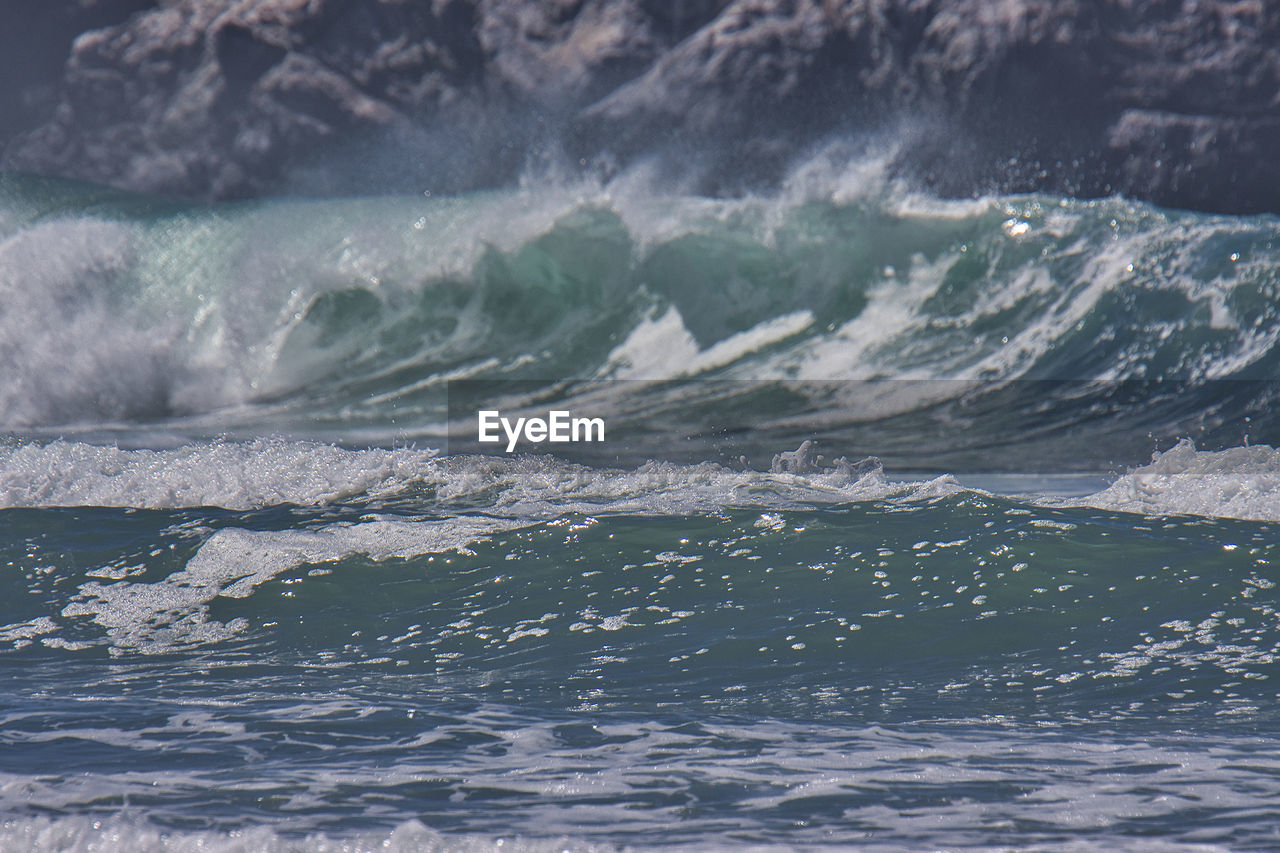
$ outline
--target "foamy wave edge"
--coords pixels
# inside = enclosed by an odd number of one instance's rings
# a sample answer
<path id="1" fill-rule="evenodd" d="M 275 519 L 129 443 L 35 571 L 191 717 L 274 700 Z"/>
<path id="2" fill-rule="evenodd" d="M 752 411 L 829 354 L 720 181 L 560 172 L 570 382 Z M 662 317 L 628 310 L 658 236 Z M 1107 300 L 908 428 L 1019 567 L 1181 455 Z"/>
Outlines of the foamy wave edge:
<path id="1" fill-rule="evenodd" d="M 491 851 L 496 849 L 533 853 L 608 851 L 616 848 L 564 837 L 547 839 L 440 833 L 415 820 L 404 822 L 388 833 L 372 833 L 349 837 L 336 837 L 314 834 L 292 838 L 262 826 L 226 831 L 184 831 L 157 827 L 143 821 L 119 817 L 103 820 L 82 815 L 57 818 L 12 819 L 0 824 L 0 850 L 28 850 L 37 853 L 104 853 L 126 850 L 144 853 L 241 853 L 256 851 L 267 853 L 359 853 L 376 850 L 392 853 L 442 853 L 446 851 Z"/>
<path id="2" fill-rule="evenodd" d="M 542 515 L 541 508 L 557 513 L 576 509 L 671 514 L 728 506 L 775 507 L 908 497 L 930 498 L 961 490 L 949 475 L 922 482 L 890 482 L 875 459 L 864 460 L 860 468 L 842 465 L 761 471 L 732 469 L 711 461 L 690 465 L 651 461 L 631 470 L 587 467 L 548 456 L 442 456 L 436 450 L 409 448 L 352 450 L 317 442 L 267 438 L 245 442 L 217 441 L 166 450 L 132 450 L 67 441 L 0 446 L 0 507 L 120 507 L 155 509 L 213 506 L 242 511 L 276 505 L 309 506 L 407 496 L 434 502 L 511 510 L 521 515 Z"/>
<path id="3" fill-rule="evenodd" d="M 1182 439 L 1171 449 L 1153 454 L 1152 461 L 1121 476 L 1106 489 L 1084 499 L 1082 505 L 1152 516 L 1177 514 L 1259 521 L 1280 521 L 1280 451 L 1268 445 L 1242 446 L 1219 451 L 1199 451 L 1190 439 Z"/>

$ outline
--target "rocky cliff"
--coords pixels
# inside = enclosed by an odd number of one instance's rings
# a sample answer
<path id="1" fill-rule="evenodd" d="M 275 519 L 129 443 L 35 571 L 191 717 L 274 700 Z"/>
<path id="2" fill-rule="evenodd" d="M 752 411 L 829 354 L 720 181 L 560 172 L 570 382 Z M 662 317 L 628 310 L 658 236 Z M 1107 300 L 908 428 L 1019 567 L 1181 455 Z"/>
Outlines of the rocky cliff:
<path id="1" fill-rule="evenodd" d="M 282 192 L 455 191 L 510 182 L 539 158 L 612 169 L 645 158 L 707 192 L 730 193 L 772 182 L 799 159 L 833 140 L 888 152 L 892 172 L 946 195 L 1035 190 L 1090 196 L 1119 193 L 1180 207 L 1241 212 L 1280 209 L 1280 6 L 1256 0 L 523 0 L 68 0 L 60 5 L 14 0 L 10 26 L 0 37 L 0 71 L 10 84 L 0 96 L 0 139 L 7 168 L 81 178 L 130 189 L 212 200 Z"/>

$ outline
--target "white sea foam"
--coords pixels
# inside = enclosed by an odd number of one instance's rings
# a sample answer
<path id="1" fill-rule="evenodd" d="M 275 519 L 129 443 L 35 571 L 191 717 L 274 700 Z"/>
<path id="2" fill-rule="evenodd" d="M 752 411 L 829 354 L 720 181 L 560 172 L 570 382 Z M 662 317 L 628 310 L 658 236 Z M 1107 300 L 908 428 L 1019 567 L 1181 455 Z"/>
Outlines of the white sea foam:
<path id="1" fill-rule="evenodd" d="M 323 443 L 259 438 L 249 442 L 218 441 L 167 450 L 133 450 L 68 441 L 0 445 L 0 507 L 102 506 L 156 509 L 207 506 L 244 509 L 276 505 L 317 505 L 405 496 L 448 504 L 485 505 L 516 517 L 535 518 L 573 510 L 679 514 L 732 506 L 779 507 L 872 500 L 926 499 L 962 490 L 952 476 L 925 481 L 891 481 L 876 467 L 827 464 L 769 472 L 729 468 L 717 463 L 682 464 L 652 461 L 633 469 L 592 468 L 546 456 L 438 456 L 435 451 L 409 448 L 350 450 Z M 1199 451 L 1186 439 L 1147 464 L 1117 478 L 1109 487 L 1076 502 L 1086 505 L 1151 515 L 1189 514 L 1280 522 L 1280 451 L 1264 444 L 1219 451 Z"/>
<path id="2" fill-rule="evenodd" d="M 739 332 L 704 349 L 700 348 L 675 306 L 668 306 L 664 312 L 646 317 L 631 331 L 626 340 L 612 351 L 598 374 L 603 377 L 618 379 L 663 379 L 693 375 L 723 367 L 773 344 L 804 332 L 814 321 L 810 311 L 798 311 L 763 322 L 748 330 Z"/>
<path id="3" fill-rule="evenodd" d="M 172 450 L 132 450 L 67 441 L 0 446 L 0 506 L 116 506 L 150 508 L 209 506 L 242 509 L 279 504 L 323 504 L 358 496 L 375 496 L 400 489 L 424 477 L 436 452 L 404 448 L 391 450 L 349 450 L 314 442 L 259 439 L 247 443 L 227 442 L 196 444 Z"/>
<path id="4" fill-rule="evenodd" d="M 712 462 L 689 465 L 652 461 L 630 470 L 586 467 L 547 456 L 480 457 L 466 456 L 439 457 L 434 451 L 409 448 L 350 450 L 322 443 L 276 439 L 259 439 L 248 442 L 219 441 L 167 450 L 130 450 L 70 441 L 0 445 L 0 507 L 103 506 L 147 508 L 214 506 L 240 510 L 282 504 L 316 505 L 410 494 L 431 501 L 487 505 L 518 515 L 536 517 L 578 508 L 679 513 L 739 505 L 786 506 L 804 502 L 829 503 L 945 494 L 960 489 L 951 477 L 922 482 L 891 482 L 875 464 L 855 470 L 835 464 L 774 472 L 734 470 Z"/>
<path id="5" fill-rule="evenodd" d="M 207 607 L 216 597 L 245 598 L 258 586 L 295 567 L 307 563 L 327 564 L 350 554 L 362 553 L 375 560 L 423 555 L 461 549 L 494 532 L 518 525 L 512 521 L 465 517 L 439 521 L 404 521 L 378 518 L 358 523 L 339 523 L 312 530 L 261 531 L 227 528 L 213 533 L 183 569 L 155 582 L 101 583 L 96 580 L 81 584 L 75 597 L 59 614 L 70 621 L 86 616 L 103 629 L 112 653 L 130 651 L 158 654 L 175 646 L 215 642 L 231 637 L 249 626 L 240 618 L 225 623 L 208 618 Z M 20 626 L 7 626 L 4 632 L 21 635 Z M 49 635 L 62 626 L 39 625 Z M 47 645 L 57 636 L 44 636 L 40 641 Z"/>
<path id="6" fill-rule="evenodd" d="M 90 219 L 54 220 L 37 224 L 0 240 L 0 362 L 0 424 L 19 426 L 91 418 L 110 421 L 137 409 L 155 409 L 163 376 L 171 371 L 166 357 L 181 327 L 165 317 L 143 320 L 135 305 L 115 297 L 113 284 L 137 262 L 134 233 L 124 225 Z"/>
<path id="7" fill-rule="evenodd" d="M 246 598 L 259 586 L 300 565 L 331 563 L 357 553 L 376 561 L 460 550 L 494 533 L 573 513 L 626 512 L 679 516 L 737 506 L 786 507 L 871 500 L 920 500 L 953 493 L 961 488 L 949 476 L 925 482 L 890 482 L 875 460 L 822 466 L 810 442 L 794 454 L 782 454 L 774 471 L 733 470 L 717 464 L 680 465 L 653 461 L 632 470 L 595 469 L 542 456 L 436 458 L 429 450 L 351 450 L 310 443 L 259 440 L 248 444 L 220 443 L 168 451 L 126 450 L 65 442 L 9 447 L 0 458 L 0 494 L 9 506 L 121 506 L 155 508 L 213 505 L 244 508 L 281 503 L 317 504 L 357 497 L 412 495 L 429 507 L 435 502 L 485 507 L 486 516 L 462 515 L 445 519 L 411 519 L 367 513 L 358 519 L 285 530 L 219 529 L 207 537 L 184 567 L 158 580 L 139 580 L 127 565 L 93 569 L 55 619 L 46 616 L 0 627 L 0 639 L 20 648 L 36 642 L 78 651 L 105 643 L 114 654 L 163 652 L 178 646 L 219 642 L 247 629 L 244 619 L 211 619 L 208 606 L 217 598 Z M 102 629 L 97 639 L 87 639 L 74 627 L 86 620 Z"/>
<path id="8" fill-rule="evenodd" d="M 120 818 L 104 819 L 79 816 L 10 820 L 0 825 L 0 849 L 36 853 L 190 853 L 361 853 L 376 850 L 391 853 L 435 853 L 503 850 L 524 853 L 583 853 L 618 849 L 611 845 L 600 845 L 568 837 L 534 838 L 489 836 L 472 833 L 440 833 L 417 821 L 407 821 L 389 832 L 342 836 L 328 836 L 315 833 L 302 837 L 281 834 L 266 827 L 254 827 L 223 832 L 179 830 L 158 827 L 141 819 Z"/>
<path id="9" fill-rule="evenodd" d="M 1168 451 L 1154 454 L 1152 462 L 1119 477 L 1109 488 L 1083 499 L 1082 503 L 1096 507 L 1150 515 L 1185 514 L 1280 522 L 1280 451 L 1265 445 L 1238 447 L 1222 451 L 1198 451 L 1190 440 L 1184 439 Z"/>

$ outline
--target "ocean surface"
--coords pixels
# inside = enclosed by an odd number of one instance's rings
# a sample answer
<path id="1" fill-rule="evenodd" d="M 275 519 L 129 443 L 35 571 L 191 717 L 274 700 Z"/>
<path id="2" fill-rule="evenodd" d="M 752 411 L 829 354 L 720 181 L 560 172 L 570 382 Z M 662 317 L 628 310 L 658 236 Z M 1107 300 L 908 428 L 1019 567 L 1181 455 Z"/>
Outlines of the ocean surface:
<path id="1" fill-rule="evenodd" d="M 715 200 L 656 190 L 643 179 L 540 183 L 469 196 L 280 200 L 196 207 L 19 175 L 0 177 L 0 850 L 559 850 L 855 847 L 868 850 L 1271 850 L 1280 844 L 1280 421 L 1280 219 L 1168 211 L 1129 201 L 1022 196 L 944 202 L 846 171 L 812 167 L 771 195 Z M 475 442 L 477 410 L 529 415 L 560 409 L 607 422 L 604 442 L 504 449 Z"/>

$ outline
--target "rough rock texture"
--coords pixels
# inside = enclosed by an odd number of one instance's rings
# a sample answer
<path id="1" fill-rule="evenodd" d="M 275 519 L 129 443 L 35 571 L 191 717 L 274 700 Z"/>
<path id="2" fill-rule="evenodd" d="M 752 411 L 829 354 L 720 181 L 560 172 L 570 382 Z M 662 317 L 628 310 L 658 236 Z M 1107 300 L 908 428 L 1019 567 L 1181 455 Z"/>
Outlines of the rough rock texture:
<path id="1" fill-rule="evenodd" d="M 740 0 L 640 76 L 582 112 L 576 127 L 597 146 L 624 139 L 634 151 L 661 145 L 714 152 L 719 183 L 731 185 L 743 162 L 766 171 L 784 168 L 796 150 L 829 133 L 889 127 L 895 134 L 897 168 L 946 193 L 962 195 L 987 190 L 1049 190 L 1084 195 L 1123 193 L 1172 205 L 1221 210 L 1276 210 L 1280 204 L 1280 136 L 1280 8 L 1257 2 L 1142 2 L 1138 0 L 792 0 Z"/>
<path id="2" fill-rule="evenodd" d="M 19 19 L 42 23 L 0 34 L 0 69 L 13 84 L 0 98 L 0 138 L 6 166 L 197 198 L 231 198 L 286 191 L 457 190 L 512 181 L 539 156 L 615 165 L 646 157 L 712 192 L 733 192 L 775 180 L 797 159 L 835 137 L 891 150 L 896 172 L 949 195 L 1029 189 L 1094 196 L 1118 192 L 1175 206 L 1230 211 L 1280 210 L 1280 5 L 1264 0 L 240 0 L 67 0 L 60 15 L 37 14 L 37 0 L 16 0 Z"/>
<path id="3" fill-rule="evenodd" d="M 156 6 L 155 0 L 65 0 L 61 3 L 48 0 L 6 0 L 0 8 L 4 13 L 4 25 L 0 27 L 0 111 L 0 151 L 5 140 L 49 120 L 57 97 L 62 72 L 75 37 L 82 32 L 122 22 L 135 12 Z"/>

